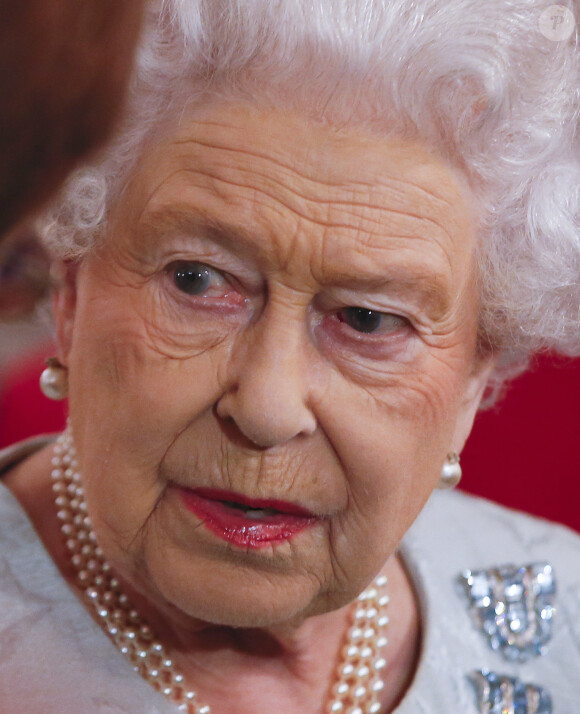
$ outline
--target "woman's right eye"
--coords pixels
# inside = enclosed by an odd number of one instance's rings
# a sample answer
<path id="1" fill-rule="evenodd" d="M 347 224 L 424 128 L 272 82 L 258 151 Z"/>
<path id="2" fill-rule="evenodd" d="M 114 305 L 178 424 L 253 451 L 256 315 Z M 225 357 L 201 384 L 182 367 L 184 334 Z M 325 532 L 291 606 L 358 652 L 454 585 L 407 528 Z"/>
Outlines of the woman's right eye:
<path id="1" fill-rule="evenodd" d="M 175 285 L 180 291 L 190 295 L 197 295 L 201 296 L 206 295 L 216 288 L 219 289 L 226 285 L 226 280 L 220 272 L 203 263 L 197 262 L 192 262 L 180 261 L 171 265 L 168 269 Z"/>

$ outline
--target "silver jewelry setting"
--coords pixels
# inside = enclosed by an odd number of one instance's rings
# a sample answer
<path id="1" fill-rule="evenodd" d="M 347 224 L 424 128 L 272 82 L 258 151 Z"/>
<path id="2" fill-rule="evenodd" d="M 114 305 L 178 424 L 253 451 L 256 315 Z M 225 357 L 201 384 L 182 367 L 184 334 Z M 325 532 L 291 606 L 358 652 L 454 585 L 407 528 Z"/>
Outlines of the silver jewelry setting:
<path id="1" fill-rule="evenodd" d="M 552 566 L 547 562 L 518 566 L 509 565 L 477 571 L 465 570 L 459 579 L 467 598 L 471 614 L 476 625 L 486 636 L 492 649 L 499 652 L 509 661 L 525 662 L 531 658 L 545 654 L 548 643 L 552 636 L 556 582 Z"/>
<path id="2" fill-rule="evenodd" d="M 479 714 L 552 714 L 552 701 L 549 692 L 544 688 L 532 684 L 524 683 L 517 678 L 502 676 L 488 670 L 481 670 L 473 673 L 469 678 L 476 689 L 479 709 Z"/>

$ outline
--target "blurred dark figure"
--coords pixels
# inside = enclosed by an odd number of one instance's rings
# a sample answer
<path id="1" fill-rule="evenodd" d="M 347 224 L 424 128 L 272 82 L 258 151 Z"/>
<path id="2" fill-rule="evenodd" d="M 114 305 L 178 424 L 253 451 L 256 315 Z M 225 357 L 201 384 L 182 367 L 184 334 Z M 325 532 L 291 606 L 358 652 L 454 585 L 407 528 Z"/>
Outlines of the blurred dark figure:
<path id="1" fill-rule="evenodd" d="M 5 238 L 0 244 L 0 320 L 15 320 L 24 317 L 30 313 L 38 302 L 48 295 L 49 289 L 49 274 L 50 262 L 46 254 L 33 231 L 23 227 Z"/>
<path id="2" fill-rule="evenodd" d="M 82 157 L 105 139 L 120 109 L 130 70 L 139 27 L 141 0 L 0 0 L 0 234 L 4 235 L 18 221 L 56 190 L 66 175 Z"/>
<path id="3" fill-rule="evenodd" d="M 10 305 L 9 313 L 17 310 L 19 299 L 25 305 L 22 280 L 15 282 L 19 268 L 23 279 L 33 276 L 30 295 L 31 299 L 38 288 L 42 259 L 37 248 L 32 248 L 33 238 L 26 229 L 14 232 L 15 228 L 57 190 L 68 173 L 79 161 L 105 140 L 120 111 L 131 68 L 133 52 L 138 36 L 143 0 L 0 0 L 0 239 L 4 245 L 0 250 L 0 277 L 4 285 L 0 308 Z M 14 291 L 12 299 L 5 301 L 11 280 Z"/>

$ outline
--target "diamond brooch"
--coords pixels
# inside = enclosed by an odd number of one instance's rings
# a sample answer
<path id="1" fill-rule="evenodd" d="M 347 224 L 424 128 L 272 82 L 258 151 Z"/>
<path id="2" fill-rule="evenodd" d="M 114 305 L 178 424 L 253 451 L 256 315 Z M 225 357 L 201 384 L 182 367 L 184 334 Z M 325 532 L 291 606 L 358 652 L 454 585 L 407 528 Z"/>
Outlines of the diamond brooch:
<path id="1" fill-rule="evenodd" d="M 524 662 L 535 656 L 543 655 L 552 634 L 552 623 L 555 610 L 554 603 L 556 584 L 552 566 L 547 563 L 534 563 L 519 567 L 510 565 L 476 571 L 467 570 L 462 573 L 459 580 L 467 596 L 470 610 L 476 626 L 486 635 L 493 650 L 500 652 L 507 660 Z M 516 711 L 528 712 L 527 708 Z M 529 710 L 541 712 L 545 710 Z"/>
<path id="2" fill-rule="evenodd" d="M 515 678 L 498 675 L 488 670 L 482 670 L 474 673 L 470 678 L 477 691 L 480 714 L 552 714 L 552 700 L 547 690 L 530 684 L 526 684 Z"/>

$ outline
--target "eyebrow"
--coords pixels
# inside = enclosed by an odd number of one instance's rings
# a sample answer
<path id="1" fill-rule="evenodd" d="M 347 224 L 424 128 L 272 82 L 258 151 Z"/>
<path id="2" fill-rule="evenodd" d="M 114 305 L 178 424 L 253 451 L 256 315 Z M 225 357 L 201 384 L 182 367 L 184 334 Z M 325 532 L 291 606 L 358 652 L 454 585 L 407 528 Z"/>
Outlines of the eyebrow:
<path id="1" fill-rule="evenodd" d="M 246 246 L 248 246 L 247 254 L 253 254 L 248 247 L 256 241 L 256 236 L 242 226 L 236 225 L 211 216 L 193 214 L 191 209 L 181 210 L 174 207 L 146 213 L 139 222 L 139 232 L 147 238 L 156 238 L 167 232 L 194 232 L 226 246 L 237 247 L 238 252 Z"/>
<path id="2" fill-rule="evenodd" d="M 415 304 L 424 309 L 431 319 L 438 320 L 448 311 L 451 300 L 448 283 L 432 268 L 417 263 L 412 267 L 406 265 L 403 269 L 393 263 L 385 273 L 360 273 L 354 276 L 351 269 L 339 269 L 329 266 L 326 276 L 320 276 L 319 283 L 325 286 L 346 290 L 380 293 L 387 290 L 414 299 Z M 167 232 L 192 232 L 226 247 L 243 256 L 255 257 L 256 234 L 244 227 L 213 216 L 192 213 L 191 208 L 170 207 L 146 213 L 139 222 L 139 231 L 147 238 L 154 239 Z M 412 236 L 401 236 L 408 239 Z"/>

